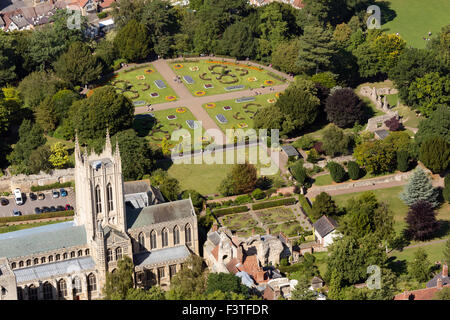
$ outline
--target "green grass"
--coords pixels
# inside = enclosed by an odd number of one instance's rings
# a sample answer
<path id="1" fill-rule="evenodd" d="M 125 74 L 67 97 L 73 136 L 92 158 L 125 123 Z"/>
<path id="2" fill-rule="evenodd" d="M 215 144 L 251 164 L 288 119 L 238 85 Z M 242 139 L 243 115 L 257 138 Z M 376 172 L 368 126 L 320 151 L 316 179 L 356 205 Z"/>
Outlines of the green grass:
<path id="1" fill-rule="evenodd" d="M 0 226 L 0 233 L 6 233 L 20 230 L 32 228 L 41 226 L 53 224 L 63 222 L 61 221 L 46 221 L 42 222 L 32 223 L 25 224 L 21 224 L 6 226 Z M 69 217 L 68 220 L 71 220 Z"/>
<path id="2" fill-rule="evenodd" d="M 174 62 L 170 64 L 173 71 L 182 78 L 183 83 L 194 96 L 196 91 L 204 91 L 206 96 L 220 94 L 230 92 L 225 90 L 226 87 L 238 85 L 243 85 L 246 87 L 238 90 L 243 90 L 251 88 L 259 88 L 263 85 L 268 85 L 264 83 L 266 80 L 270 80 L 274 83 L 271 85 L 280 85 L 282 82 L 274 78 L 264 69 L 258 70 L 254 67 L 243 64 L 238 66 L 224 63 L 218 59 L 211 63 L 207 60 L 201 60 L 193 62 L 186 61 L 184 62 Z M 230 73 L 234 74 L 236 78 L 225 76 L 222 81 L 229 81 L 233 79 L 238 79 L 237 83 L 225 84 L 216 79 L 219 75 L 215 74 L 212 74 L 208 67 L 219 64 L 223 66 L 227 66 L 227 70 L 231 70 Z M 188 84 L 182 77 L 186 75 L 190 76 L 194 79 L 194 84 Z M 242 71 L 238 70 L 239 68 L 247 70 L 249 74 L 241 75 Z M 204 80 L 199 77 L 206 72 L 206 77 L 212 80 Z M 214 88 L 205 89 L 204 84 L 212 84 Z M 214 70 L 217 72 L 221 72 L 222 68 L 218 67 Z M 191 71 L 190 68 L 194 68 L 198 66 L 198 71 Z M 175 68 L 176 65 L 182 65 L 179 69 Z M 252 78 L 256 78 L 256 81 L 248 81 Z"/>
<path id="3" fill-rule="evenodd" d="M 445 245 L 445 240 L 444 242 L 429 244 L 430 245 L 425 245 L 420 248 L 423 248 L 428 255 L 428 259 L 430 262 L 441 261 L 443 258 L 443 252 Z M 397 260 L 404 260 L 408 262 L 412 261 L 414 257 L 414 253 L 419 249 L 419 247 L 415 247 L 413 248 L 407 248 L 401 251 L 395 250 L 390 253 L 389 256 L 396 257 Z"/>
<path id="4" fill-rule="evenodd" d="M 114 81 L 121 80 L 129 81 L 132 86 L 131 90 L 136 90 L 140 97 L 133 97 L 135 93 L 125 92 L 124 95 L 130 98 L 133 102 L 140 101 L 146 101 L 142 104 L 156 104 L 170 101 L 165 98 L 171 96 L 176 96 L 174 91 L 167 82 L 156 70 L 153 66 L 150 64 L 138 69 L 127 72 L 121 71 L 106 83 L 107 84 L 113 85 Z M 163 89 L 159 89 L 154 82 L 156 80 L 163 80 L 167 87 Z M 158 93 L 160 97 L 152 98 L 149 94 L 154 92 Z M 118 83 L 114 85 L 121 89 L 123 83 Z M 144 80 L 137 79 L 138 76 L 145 76 Z M 153 70 L 153 73 L 146 73 L 145 70 Z M 145 90 L 145 86 L 143 84 L 150 86 L 149 89 Z"/>
<path id="5" fill-rule="evenodd" d="M 330 174 L 326 174 L 328 175 L 322 175 L 315 178 L 313 179 L 315 180 L 314 183 L 315 186 L 322 186 L 329 185 L 333 183 L 333 181 Z"/>
<path id="6" fill-rule="evenodd" d="M 270 228 L 271 234 L 275 234 L 279 232 L 281 232 L 288 237 L 292 237 L 297 236 L 303 232 L 304 232 L 304 230 L 301 226 L 299 222 L 296 220 L 292 220 L 294 221 L 283 222 L 285 223 L 268 225 L 266 226 Z"/>
<path id="7" fill-rule="evenodd" d="M 395 11 L 396 16 L 392 21 L 384 22 L 389 13 L 385 10 L 381 9 L 382 30 L 388 33 L 399 33 L 402 38 L 406 41 L 408 45 L 418 48 L 425 48 L 428 41 L 422 39 L 427 37 L 430 30 L 433 38 L 441 29 L 441 28 L 449 23 L 450 2 L 447 0 L 391 0 L 382 2 L 388 2 L 390 10 Z"/>
<path id="8" fill-rule="evenodd" d="M 254 124 L 253 117 L 256 111 L 265 107 L 276 101 L 275 93 L 269 94 L 254 96 L 255 101 L 236 103 L 235 99 L 231 100 L 216 102 L 211 102 L 213 107 L 208 107 L 208 104 L 204 104 L 203 107 L 209 115 L 223 131 L 225 133 L 227 129 L 238 129 L 240 124 L 247 124 L 242 127 L 245 130 L 253 128 Z M 218 121 L 216 117 L 219 114 L 224 115 L 229 123 L 223 124 Z M 223 110 L 224 106 L 230 106 L 233 110 Z"/>
<path id="9" fill-rule="evenodd" d="M 182 189 L 193 189 L 204 195 L 217 194 L 219 186 L 222 181 L 232 169 L 233 164 L 226 164 L 225 157 L 225 153 L 221 152 L 223 164 L 215 164 L 217 163 L 209 164 L 204 163 L 198 164 L 184 164 L 179 162 L 171 164 L 171 161 L 164 161 L 159 163 L 159 166 L 169 171 L 168 172 L 170 176 L 178 178 Z M 259 174 L 262 166 L 265 166 L 258 161 L 255 165 Z M 257 147 L 252 147 L 250 148 L 246 148 L 246 158 L 248 159 L 249 150 L 257 150 Z M 219 160 L 221 156 L 218 154 Z M 235 154 L 235 160 L 236 158 L 236 152 Z"/>
<path id="10" fill-rule="evenodd" d="M 239 214 L 233 214 L 227 215 L 221 218 L 220 218 L 223 225 L 227 227 L 231 230 L 237 230 L 250 228 L 258 226 L 258 222 L 252 218 L 250 214 L 246 213 L 241 213 Z"/>
<path id="11" fill-rule="evenodd" d="M 392 109 L 394 111 L 398 111 L 399 115 L 400 116 L 401 116 L 404 122 L 404 125 L 410 127 L 414 128 L 418 128 L 420 121 L 424 118 L 422 117 L 417 117 L 415 112 L 408 107 L 400 104 L 400 106 Z"/>
<path id="12" fill-rule="evenodd" d="M 285 221 L 294 220 L 295 220 L 295 216 L 292 210 L 293 209 L 281 207 L 276 207 L 255 212 L 259 219 L 260 219 L 262 223 L 267 224 L 271 224 Z"/>

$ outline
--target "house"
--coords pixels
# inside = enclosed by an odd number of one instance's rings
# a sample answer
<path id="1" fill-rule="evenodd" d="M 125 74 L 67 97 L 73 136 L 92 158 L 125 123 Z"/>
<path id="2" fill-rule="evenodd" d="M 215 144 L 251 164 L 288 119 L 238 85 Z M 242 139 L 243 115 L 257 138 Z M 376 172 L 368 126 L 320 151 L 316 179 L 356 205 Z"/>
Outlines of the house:
<path id="1" fill-rule="evenodd" d="M 431 280 L 426 284 L 426 289 L 421 289 L 410 291 L 406 291 L 402 293 L 395 296 L 393 300 L 433 300 L 438 292 L 444 288 L 450 288 L 450 279 L 448 275 L 448 265 L 444 263 L 443 267 L 442 272 L 438 274 Z"/>
<path id="2" fill-rule="evenodd" d="M 340 233 L 335 229 L 339 226 L 336 221 L 330 217 L 324 215 L 313 224 L 314 232 L 316 239 L 316 241 L 320 244 L 325 248 L 332 244 L 336 237 L 340 236 Z"/>
<path id="3" fill-rule="evenodd" d="M 284 153 L 288 158 L 289 159 L 298 159 L 300 155 L 300 154 L 296 148 L 295 148 L 291 145 L 285 145 L 281 147 L 281 148 Z"/>
<path id="4" fill-rule="evenodd" d="M 324 282 L 320 277 L 316 276 L 311 280 L 311 288 L 314 290 L 322 288 L 324 284 Z"/>
<path id="5" fill-rule="evenodd" d="M 82 16 L 87 16 L 89 12 L 90 13 L 96 13 L 97 11 L 98 5 L 97 1 L 93 0 L 74 0 L 67 5 L 67 9 L 75 10 L 77 11 L 81 11 Z"/>
<path id="6" fill-rule="evenodd" d="M 26 18 L 22 9 L 16 9 L 18 10 L 11 11 L 3 14 L 4 25 L 3 30 L 6 31 L 10 31 L 19 30 L 17 31 L 25 30 L 29 30 L 33 28 L 33 23 L 30 19 Z"/>

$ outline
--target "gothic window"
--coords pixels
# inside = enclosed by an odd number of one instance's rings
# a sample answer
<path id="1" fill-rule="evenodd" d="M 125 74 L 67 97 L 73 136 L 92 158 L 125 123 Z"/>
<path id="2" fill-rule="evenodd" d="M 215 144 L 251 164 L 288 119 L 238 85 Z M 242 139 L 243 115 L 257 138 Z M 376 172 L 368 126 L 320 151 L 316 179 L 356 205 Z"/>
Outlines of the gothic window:
<path id="1" fill-rule="evenodd" d="M 117 249 L 116 247 L 115 254 L 116 256 L 116 260 L 120 260 L 122 257 L 122 249 L 123 248 L 119 247 Z"/>
<path id="2" fill-rule="evenodd" d="M 74 294 L 77 294 L 82 292 L 81 285 L 81 281 L 79 277 L 77 276 L 76 276 L 73 281 L 73 286 Z"/>
<path id="3" fill-rule="evenodd" d="M 52 300 L 53 296 L 53 291 L 52 293 L 53 288 L 51 284 L 49 282 L 45 282 L 43 286 L 43 292 L 44 300 Z"/>
<path id="4" fill-rule="evenodd" d="M 57 284 L 58 297 L 61 298 L 65 298 L 63 297 L 67 296 L 67 288 L 66 281 L 63 279 L 62 279 L 58 281 Z"/>
<path id="5" fill-rule="evenodd" d="M 24 262 L 22 261 L 19 262 L 19 267 L 23 267 L 24 266 Z"/>
<path id="6" fill-rule="evenodd" d="M 63 257 L 64 260 L 68 258 L 68 254 L 66 252 L 65 254 L 64 252 Z"/>
<path id="7" fill-rule="evenodd" d="M 89 292 L 96 291 L 97 289 L 96 279 L 95 275 L 91 273 L 88 277 L 88 290 Z"/>
<path id="8" fill-rule="evenodd" d="M 28 296 L 29 300 L 38 300 L 37 288 L 33 285 L 30 285 L 29 288 L 29 293 L 28 291 L 29 295 Z"/>
<path id="9" fill-rule="evenodd" d="M 192 243 L 192 235 L 191 228 L 190 224 L 187 224 L 185 227 L 185 240 L 186 244 L 190 246 Z"/>
<path id="10" fill-rule="evenodd" d="M 150 238 L 150 249 L 156 249 L 157 247 L 157 241 L 156 237 L 157 237 L 156 233 L 153 229 L 153 231 L 151 231 Z"/>
<path id="11" fill-rule="evenodd" d="M 112 187 L 110 183 L 108 183 L 107 188 L 107 197 L 108 211 L 110 211 L 114 210 L 113 203 L 113 194 Z"/>
<path id="12" fill-rule="evenodd" d="M 42 257 L 41 259 L 41 263 L 45 263 L 46 261 L 46 257 Z"/>
<path id="13" fill-rule="evenodd" d="M 84 251 L 80 250 L 77 252 L 77 256 L 80 257 L 82 256 L 83 252 Z"/>
<path id="14" fill-rule="evenodd" d="M 162 246 L 163 248 L 167 246 L 168 246 L 168 230 L 164 228 L 162 231 L 161 235 L 162 241 Z"/>
<path id="15" fill-rule="evenodd" d="M 26 262 L 27 267 L 28 266 L 31 266 L 31 261 L 29 258 Z"/>
<path id="16" fill-rule="evenodd" d="M 16 268 L 16 264 L 14 261 L 11 265 L 11 268 L 14 269 Z"/>
<path id="17" fill-rule="evenodd" d="M 180 234 L 178 226 L 175 226 L 173 232 L 173 239 L 174 245 L 178 245 L 180 242 Z"/>
<path id="18" fill-rule="evenodd" d="M 101 203 L 101 191 L 99 186 L 97 185 L 95 188 L 95 202 L 96 212 L 97 214 L 102 212 Z"/>
<path id="19" fill-rule="evenodd" d="M 164 277 L 165 276 L 165 272 L 164 267 L 161 267 L 157 269 L 158 271 L 158 278 L 160 279 Z"/>
<path id="20" fill-rule="evenodd" d="M 143 232 L 142 232 L 138 235 L 139 251 L 145 251 L 145 236 Z"/>
<path id="21" fill-rule="evenodd" d="M 48 258 L 48 262 L 53 262 L 53 256 L 49 256 Z"/>
<path id="22" fill-rule="evenodd" d="M 60 259 L 60 254 L 56 254 L 55 257 L 55 261 L 59 261 Z"/>
<path id="23" fill-rule="evenodd" d="M 107 249 L 107 262 L 109 262 L 113 261 L 113 251 L 111 249 Z"/>
<path id="24" fill-rule="evenodd" d="M 86 249 L 85 251 L 85 255 L 89 255 L 90 254 L 89 249 Z"/>
<path id="25" fill-rule="evenodd" d="M 72 258 L 75 258 L 75 253 L 73 250 L 70 254 L 71 259 Z"/>
<path id="26" fill-rule="evenodd" d="M 176 273 L 176 265 L 170 265 L 169 268 L 169 273 L 171 279 Z"/>
<path id="27" fill-rule="evenodd" d="M 33 260 L 33 264 L 35 265 L 39 264 L 39 260 L 40 259 L 36 258 Z"/>

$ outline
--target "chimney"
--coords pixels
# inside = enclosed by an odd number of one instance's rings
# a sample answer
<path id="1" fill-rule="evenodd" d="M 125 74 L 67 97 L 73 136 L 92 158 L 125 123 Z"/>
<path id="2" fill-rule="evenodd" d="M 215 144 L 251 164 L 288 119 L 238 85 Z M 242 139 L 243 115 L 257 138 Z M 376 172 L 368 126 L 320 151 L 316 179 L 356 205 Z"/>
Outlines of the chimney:
<path id="1" fill-rule="evenodd" d="M 435 286 L 439 289 L 442 289 L 443 287 L 443 282 L 441 278 L 438 278 L 437 281 L 437 286 Z"/>
<path id="2" fill-rule="evenodd" d="M 240 263 L 244 263 L 243 262 L 244 255 L 242 246 L 239 246 L 237 249 L 237 258 Z"/>
<path id="3" fill-rule="evenodd" d="M 448 266 L 446 262 L 444 265 L 443 263 L 442 278 L 447 278 L 448 276 Z"/>

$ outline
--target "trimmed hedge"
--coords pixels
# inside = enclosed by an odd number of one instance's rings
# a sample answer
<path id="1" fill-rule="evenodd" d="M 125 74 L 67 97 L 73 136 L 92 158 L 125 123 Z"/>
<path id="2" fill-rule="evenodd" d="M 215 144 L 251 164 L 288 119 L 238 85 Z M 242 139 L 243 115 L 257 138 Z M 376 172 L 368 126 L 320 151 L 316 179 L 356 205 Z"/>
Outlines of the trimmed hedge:
<path id="1" fill-rule="evenodd" d="M 72 182 L 61 183 L 57 182 L 56 183 L 40 186 L 31 186 L 31 191 L 34 192 L 42 191 L 47 190 L 63 188 L 72 187 Z"/>
<path id="2" fill-rule="evenodd" d="M 292 205 L 296 203 L 296 199 L 293 197 L 289 198 L 287 198 L 273 201 L 269 201 L 260 203 L 253 204 L 252 207 L 253 210 L 258 210 L 263 209 L 280 206 L 287 205 Z"/>
<path id="3" fill-rule="evenodd" d="M 301 206 L 307 215 L 310 216 L 311 214 L 311 210 L 312 208 L 308 200 L 303 194 L 299 194 L 299 201 Z"/>
<path id="4" fill-rule="evenodd" d="M 249 211 L 248 207 L 246 206 L 240 206 L 236 207 L 232 207 L 223 209 L 215 210 L 214 209 L 213 214 L 217 217 L 235 213 L 240 213 Z"/>
<path id="5" fill-rule="evenodd" d="M 5 217 L 1 217 L 0 219 L 0 223 L 14 222 L 21 221 L 29 221 L 48 218 L 61 217 L 70 217 L 74 215 L 74 211 L 72 210 L 69 210 L 65 211 L 50 212 L 39 214 L 25 215 L 19 216 Z"/>

